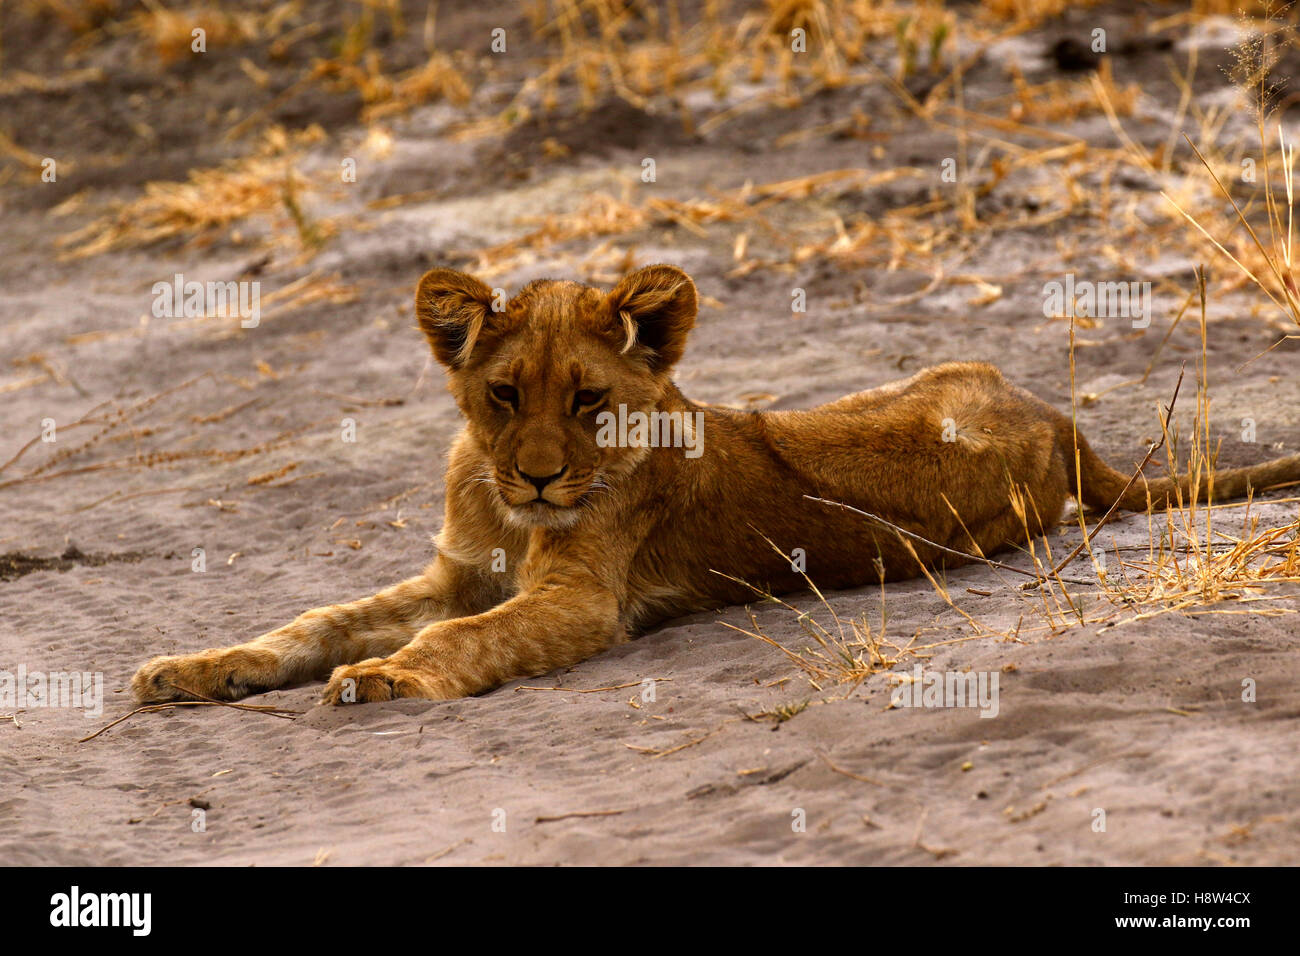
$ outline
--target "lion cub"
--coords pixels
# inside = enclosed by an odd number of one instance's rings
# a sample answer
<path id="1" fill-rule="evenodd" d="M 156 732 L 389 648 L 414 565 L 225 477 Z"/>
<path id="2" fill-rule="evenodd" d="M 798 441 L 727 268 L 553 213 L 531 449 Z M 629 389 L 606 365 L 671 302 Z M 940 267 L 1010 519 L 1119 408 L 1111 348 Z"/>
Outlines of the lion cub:
<path id="1" fill-rule="evenodd" d="M 131 686 L 141 702 L 204 697 L 228 700 L 294 683 L 329 678 L 322 699 L 335 704 L 412 697 L 445 699 L 477 694 L 509 681 L 577 663 L 664 619 L 752 598 L 752 592 L 723 574 L 780 592 L 800 588 L 803 579 L 768 543 L 805 552 L 808 576 L 824 587 L 843 588 L 916 575 L 920 562 L 956 566 L 963 558 L 919 542 L 908 545 L 895 529 L 806 498 L 811 495 L 853 506 L 955 552 L 986 555 L 1025 540 L 1026 526 L 1011 505 L 1013 488 L 1026 501 L 1031 535 L 1053 526 L 1076 488 L 1090 507 L 1140 509 L 1163 502 L 1176 486 L 1169 479 L 1129 482 L 1095 455 L 1065 416 L 980 363 L 949 364 L 806 411 L 741 412 L 698 405 L 683 396 L 670 379 L 696 317 L 698 295 L 691 279 L 678 268 L 657 264 L 629 274 L 609 293 L 571 282 L 544 280 L 526 286 L 497 313 L 489 287 L 464 273 L 438 268 L 421 278 L 415 300 L 417 318 L 465 419 L 446 471 L 446 509 L 435 558 L 423 573 L 361 600 L 316 609 L 243 645 L 151 660 L 137 671 Z M 1299 455 L 1215 476 L 1219 497 L 1300 478 Z"/>

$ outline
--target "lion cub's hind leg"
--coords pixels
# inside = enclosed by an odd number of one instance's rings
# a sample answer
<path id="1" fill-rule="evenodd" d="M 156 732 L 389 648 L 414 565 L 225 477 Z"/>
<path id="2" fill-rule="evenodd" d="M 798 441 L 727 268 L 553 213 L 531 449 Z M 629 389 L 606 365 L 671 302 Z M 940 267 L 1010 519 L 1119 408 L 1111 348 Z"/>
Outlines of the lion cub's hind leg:
<path id="1" fill-rule="evenodd" d="M 947 546 L 967 552 L 987 555 L 1041 537 L 1056 527 L 1070 493 L 1069 467 L 1059 440 L 1063 415 L 1027 392 L 1004 382 L 999 373 L 995 381 L 985 383 L 981 401 L 968 395 L 961 400 L 964 412 L 953 409 L 952 416 L 959 421 L 957 440 L 950 448 L 966 460 L 952 463 L 954 472 L 962 475 L 963 495 L 954 494 L 951 503 L 959 520 Z"/>

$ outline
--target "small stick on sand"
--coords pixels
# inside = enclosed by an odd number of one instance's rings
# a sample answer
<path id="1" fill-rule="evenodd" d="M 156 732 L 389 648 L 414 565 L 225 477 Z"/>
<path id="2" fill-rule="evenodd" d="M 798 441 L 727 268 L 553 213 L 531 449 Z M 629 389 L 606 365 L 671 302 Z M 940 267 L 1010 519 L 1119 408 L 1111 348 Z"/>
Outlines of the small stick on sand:
<path id="1" fill-rule="evenodd" d="M 220 706 L 292 720 L 304 712 L 296 711 L 269 705 L 251 705 L 205 699 L 190 701 L 177 701 L 145 705 L 135 709 L 111 722 L 89 736 L 79 739 L 77 743 L 83 743 L 94 739 L 113 727 L 138 714 L 156 712 L 177 707 L 206 706 Z M 202 696 L 186 688 L 177 688 L 198 697 Z"/>
<path id="2" fill-rule="evenodd" d="M 825 763 L 829 769 L 839 774 L 843 775 L 852 779 L 878 786 L 886 787 L 886 784 L 874 779 L 844 769 L 833 763 L 825 753 L 818 751 L 818 754 Z"/>
<path id="3" fill-rule="evenodd" d="M 514 691 L 564 691 L 574 693 L 590 693 L 605 692 L 641 686 L 645 681 L 635 681 L 623 684 L 604 687 L 583 689 L 557 686 L 544 687 L 540 686 L 518 686 Z M 647 678 L 656 682 L 670 682 L 672 678 Z"/>
<path id="4" fill-rule="evenodd" d="M 625 743 L 624 746 L 639 753 L 649 755 L 654 759 L 673 754 L 697 745 L 711 738 L 717 734 L 728 724 L 741 718 L 731 718 L 722 722 L 719 726 L 697 738 L 693 738 L 683 743 L 665 750 L 659 750 L 655 748 L 643 747 Z"/>
<path id="5" fill-rule="evenodd" d="M 931 854 L 937 859 L 942 859 L 947 856 L 956 855 L 959 851 L 953 848 L 939 847 L 932 847 L 922 842 L 921 838 L 923 830 L 923 826 L 929 811 L 928 807 L 923 810 L 917 824 L 913 842 L 913 846 Z"/>
<path id="6" fill-rule="evenodd" d="M 428 864 L 436 861 L 446 856 L 462 845 L 471 842 L 467 837 L 450 845 L 423 860 L 423 864 Z"/>
<path id="7" fill-rule="evenodd" d="M 539 823 L 552 822 L 572 818 L 599 817 L 618 815 L 628 812 L 627 808 L 616 810 L 592 811 L 577 811 L 551 816 L 540 816 L 536 817 L 534 823 Z"/>

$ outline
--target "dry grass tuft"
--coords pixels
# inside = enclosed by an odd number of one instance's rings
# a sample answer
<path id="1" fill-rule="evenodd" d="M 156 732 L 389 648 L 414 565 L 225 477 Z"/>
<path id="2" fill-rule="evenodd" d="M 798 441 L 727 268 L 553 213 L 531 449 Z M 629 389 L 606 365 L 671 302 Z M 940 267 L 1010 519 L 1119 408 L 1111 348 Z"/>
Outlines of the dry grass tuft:
<path id="1" fill-rule="evenodd" d="M 1198 369 L 1197 409 L 1183 473 L 1188 477 L 1191 491 L 1165 506 L 1163 527 L 1157 528 L 1157 514 L 1148 515 L 1149 548 L 1146 556 L 1128 561 L 1116 552 L 1117 573 L 1099 574 L 1108 597 L 1124 607 L 1139 609 L 1139 613 L 1118 623 L 1130 623 L 1172 611 L 1191 613 L 1246 613 L 1222 608 L 1206 609 L 1223 602 L 1248 603 L 1271 601 L 1294 594 L 1292 588 L 1279 592 L 1276 586 L 1300 583 L 1300 516 L 1279 526 L 1262 527 L 1258 515 L 1252 515 L 1253 499 L 1234 505 L 1214 505 L 1212 477 L 1219 451 L 1211 436 L 1206 319 L 1206 286 L 1203 272 L 1198 272 L 1198 290 L 1201 307 L 1201 357 Z M 1239 532 L 1224 531 L 1216 513 L 1222 509 L 1245 507 Z M 1178 473 L 1178 440 L 1167 435 L 1167 468 L 1170 474 Z M 1275 614 L 1295 613 L 1294 608 L 1251 609 L 1251 613 Z M 1205 475 L 1210 476 L 1204 501 L 1197 492 Z"/>
<path id="2" fill-rule="evenodd" d="M 246 44 L 277 32 L 279 18 L 274 15 L 262 17 L 250 12 L 232 12 L 213 6 L 198 6 L 183 10 L 168 10 L 155 0 L 145 0 L 144 7 L 130 16 L 124 25 L 150 45 L 162 63 L 167 64 L 191 53 L 195 30 L 204 30 L 204 43 L 209 49 Z"/>
<path id="3" fill-rule="evenodd" d="M 763 633 L 756 616 L 750 612 L 751 630 L 722 622 L 725 626 L 761 641 L 778 650 L 807 677 L 812 686 L 819 689 L 849 682 L 855 687 L 870 675 L 891 669 L 906 653 L 887 639 L 883 584 L 879 627 L 873 629 L 864 615 L 859 619 L 841 619 L 807 575 L 802 576 L 831 619 L 833 627 L 822 626 L 809 612 L 803 612 L 769 592 L 716 570 L 719 575 L 747 587 L 767 601 L 780 605 L 795 614 L 802 632 L 812 643 L 798 650 L 792 650 Z M 770 546 L 786 561 L 793 560 L 765 537 Z"/>
<path id="4" fill-rule="evenodd" d="M 317 126 L 292 136 L 277 128 L 267 132 L 262 148 L 254 156 L 210 168 L 192 170 L 185 182 L 153 182 L 146 184 L 142 197 L 114 204 L 108 212 L 55 241 L 63 259 L 77 259 L 119 249 L 143 247 L 166 240 L 186 239 L 201 245 L 214 241 L 221 233 L 256 219 L 265 220 L 272 242 L 296 244 L 305 251 L 317 247 L 336 231 L 335 223 L 311 219 L 304 209 L 300 198 L 313 190 L 312 182 L 296 167 L 303 146 L 320 140 L 324 134 Z M 242 233 L 231 231 L 228 238 L 236 242 L 247 241 Z"/>
<path id="5" fill-rule="evenodd" d="M 1233 52 L 1235 63 L 1233 78 L 1255 121 L 1256 148 L 1248 153 L 1243 145 L 1231 151 L 1218 147 L 1214 137 L 1218 130 L 1213 122 L 1203 122 L 1201 146 L 1182 134 L 1213 185 L 1211 189 L 1189 176 L 1179 189 L 1161 193 L 1175 211 L 1213 250 L 1226 257 L 1239 273 L 1239 283 L 1252 283 L 1281 313 L 1289 325 L 1300 325 L 1300 290 L 1297 285 L 1294 241 L 1295 173 L 1296 144 L 1288 142 L 1281 120 L 1280 99 L 1284 84 L 1273 72 L 1282 50 L 1297 42 L 1295 24 L 1281 19 L 1289 7 L 1269 0 L 1261 5 L 1261 18 L 1257 22 L 1241 17 L 1240 28 L 1243 38 Z"/>
<path id="6" fill-rule="evenodd" d="M 455 105 L 465 105 L 471 97 L 471 86 L 463 72 L 455 66 L 450 56 L 433 48 L 436 25 L 436 4 L 430 6 L 425 31 L 425 46 L 428 58 L 421 66 L 396 73 L 386 72 L 381 52 L 374 46 L 374 16 L 370 7 L 365 7 L 343 35 L 338 56 L 315 61 L 303 83 L 326 81 L 335 91 L 357 90 L 364 104 L 363 121 L 369 124 L 391 116 L 405 113 L 419 105 L 438 100 L 445 100 Z M 394 32 L 399 35 L 405 31 L 399 6 L 388 6 Z"/>

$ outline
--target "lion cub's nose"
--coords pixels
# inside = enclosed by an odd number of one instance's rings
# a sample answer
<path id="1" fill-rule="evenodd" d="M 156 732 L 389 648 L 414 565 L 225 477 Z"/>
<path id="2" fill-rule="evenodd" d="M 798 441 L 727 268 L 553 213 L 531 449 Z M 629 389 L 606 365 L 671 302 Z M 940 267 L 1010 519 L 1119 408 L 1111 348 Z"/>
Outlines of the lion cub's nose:
<path id="1" fill-rule="evenodd" d="M 532 484 L 537 490 L 539 497 L 543 494 L 544 489 L 548 484 L 562 476 L 567 470 L 567 465 L 558 471 L 548 476 L 533 476 L 519 469 L 519 473 L 522 478 Z"/>

